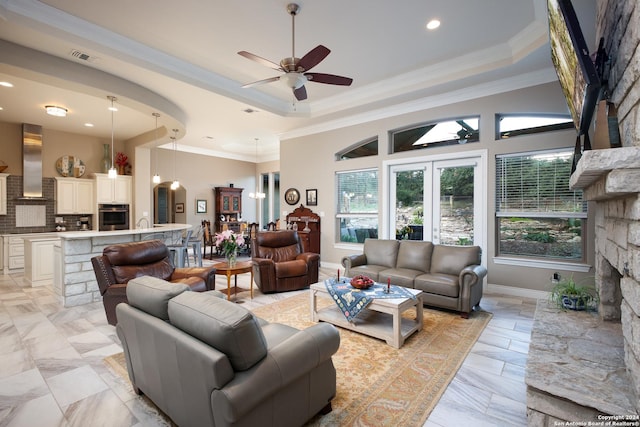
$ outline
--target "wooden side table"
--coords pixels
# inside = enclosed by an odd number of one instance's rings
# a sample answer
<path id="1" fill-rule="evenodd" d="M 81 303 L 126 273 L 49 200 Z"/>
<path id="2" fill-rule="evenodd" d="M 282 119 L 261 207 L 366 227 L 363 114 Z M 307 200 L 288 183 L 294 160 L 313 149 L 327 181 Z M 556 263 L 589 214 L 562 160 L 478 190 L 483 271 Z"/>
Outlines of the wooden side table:
<path id="1" fill-rule="evenodd" d="M 227 299 L 230 300 L 230 294 L 231 286 L 230 288 L 231 275 L 235 276 L 235 294 L 237 294 L 237 275 L 240 274 L 250 272 L 251 276 L 250 283 L 250 292 L 251 300 L 253 297 L 253 281 L 254 277 L 253 272 L 253 265 L 252 261 L 244 261 L 242 262 L 237 262 L 234 267 L 230 267 L 227 262 L 220 262 L 214 263 L 214 267 L 216 268 L 216 272 L 222 273 L 226 274 L 227 280 Z"/>

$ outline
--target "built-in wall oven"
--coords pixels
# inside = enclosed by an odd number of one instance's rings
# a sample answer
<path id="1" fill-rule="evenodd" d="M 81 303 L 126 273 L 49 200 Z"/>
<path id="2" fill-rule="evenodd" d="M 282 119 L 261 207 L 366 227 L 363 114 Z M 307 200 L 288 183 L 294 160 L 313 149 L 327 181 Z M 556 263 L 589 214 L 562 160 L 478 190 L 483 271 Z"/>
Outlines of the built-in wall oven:
<path id="1" fill-rule="evenodd" d="M 128 230 L 129 228 L 129 204 L 100 204 L 98 211 L 98 219 L 99 231 Z"/>

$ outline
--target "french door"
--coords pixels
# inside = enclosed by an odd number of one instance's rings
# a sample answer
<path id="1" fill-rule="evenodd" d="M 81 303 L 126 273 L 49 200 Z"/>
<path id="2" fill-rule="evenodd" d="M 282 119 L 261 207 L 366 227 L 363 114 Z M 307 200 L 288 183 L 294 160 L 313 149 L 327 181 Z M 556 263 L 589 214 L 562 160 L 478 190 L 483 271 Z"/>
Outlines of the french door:
<path id="1" fill-rule="evenodd" d="M 485 213 L 483 207 L 484 181 L 480 158 L 471 157 L 460 159 L 445 159 L 390 166 L 389 234 L 391 238 L 402 239 L 431 241 L 435 243 L 454 245 L 477 245 L 484 247 L 484 233 L 480 232 L 485 221 Z"/>

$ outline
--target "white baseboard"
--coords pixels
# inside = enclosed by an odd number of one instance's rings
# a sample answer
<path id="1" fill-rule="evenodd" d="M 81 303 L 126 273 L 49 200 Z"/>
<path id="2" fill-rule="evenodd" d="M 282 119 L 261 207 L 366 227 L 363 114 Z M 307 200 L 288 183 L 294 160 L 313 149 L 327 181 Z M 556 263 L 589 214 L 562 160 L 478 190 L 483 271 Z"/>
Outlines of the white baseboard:
<path id="1" fill-rule="evenodd" d="M 495 294 L 507 295 L 511 296 L 522 297 L 537 299 L 547 299 L 549 296 L 549 292 L 545 291 L 535 290 L 502 285 L 492 284 L 487 284 L 484 292 Z"/>
<path id="2" fill-rule="evenodd" d="M 339 263 L 334 263 L 322 262 L 321 260 L 320 267 L 329 269 L 334 270 L 337 274 L 337 269 L 340 269 L 342 274 L 343 271 L 344 273 L 344 267 Z"/>

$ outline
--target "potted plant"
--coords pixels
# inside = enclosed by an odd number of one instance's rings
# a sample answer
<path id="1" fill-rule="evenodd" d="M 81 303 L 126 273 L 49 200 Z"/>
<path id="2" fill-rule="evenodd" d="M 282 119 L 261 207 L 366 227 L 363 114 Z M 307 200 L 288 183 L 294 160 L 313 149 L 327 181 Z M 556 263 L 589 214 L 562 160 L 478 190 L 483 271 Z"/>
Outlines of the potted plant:
<path id="1" fill-rule="evenodd" d="M 572 275 L 567 279 L 560 279 L 553 287 L 550 294 L 550 300 L 560 308 L 574 310 L 593 310 L 597 309 L 598 297 L 594 286 L 590 284 L 581 285 L 577 283 Z"/>

